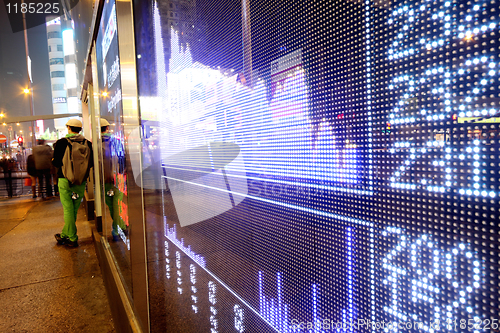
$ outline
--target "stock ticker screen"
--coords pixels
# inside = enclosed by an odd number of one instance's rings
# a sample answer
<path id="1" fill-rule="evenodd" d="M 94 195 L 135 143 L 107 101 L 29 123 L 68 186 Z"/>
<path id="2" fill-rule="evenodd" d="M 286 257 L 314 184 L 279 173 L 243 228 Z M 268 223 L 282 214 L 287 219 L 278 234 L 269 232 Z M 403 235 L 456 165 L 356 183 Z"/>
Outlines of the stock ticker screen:
<path id="1" fill-rule="evenodd" d="M 144 128 L 158 128 L 146 154 L 162 168 L 155 189 L 161 189 L 161 211 L 147 213 L 151 330 L 157 332 L 499 332 L 499 262 L 499 121 L 499 6 L 496 0 L 335 1 L 185 0 L 135 4 L 140 108 L 158 111 L 157 119 L 143 120 Z"/>

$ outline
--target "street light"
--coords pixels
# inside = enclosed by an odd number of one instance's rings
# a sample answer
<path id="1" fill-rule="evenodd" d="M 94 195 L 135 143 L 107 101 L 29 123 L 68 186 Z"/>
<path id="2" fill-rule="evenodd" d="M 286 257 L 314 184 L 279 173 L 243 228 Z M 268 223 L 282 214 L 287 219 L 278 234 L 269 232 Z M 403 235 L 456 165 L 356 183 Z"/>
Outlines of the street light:
<path id="1" fill-rule="evenodd" d="M 26 88 L 23 90 L 25 94 L 31 93 L 30 92 L 30 90 Z"/>

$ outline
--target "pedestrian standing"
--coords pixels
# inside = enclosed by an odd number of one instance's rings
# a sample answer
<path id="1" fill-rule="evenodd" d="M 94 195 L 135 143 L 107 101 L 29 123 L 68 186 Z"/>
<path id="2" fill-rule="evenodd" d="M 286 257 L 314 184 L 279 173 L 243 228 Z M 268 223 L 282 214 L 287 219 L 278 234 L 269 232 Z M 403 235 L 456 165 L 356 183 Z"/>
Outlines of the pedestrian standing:
<path id="1" fill-rule="evenodd" d="M 38 176 L 39 184 L 39 196 L 43 198 L 49 198 L 53 196 L 52 186 L 51 179 L 51 174 L 50 174 L 52 165 L 53 151 L 50 146 L 45 144 L 45 140 L 44 139 L 37 140 L 38 145 L 33 148 L 33 154 L 36 168 Z"/>
<path id="2" fill-rule="evenodd" d="M 52 181 L 54 190 L 54 196 L 59 196 L 58 183 L 58 170 L 56 167 L 52 165 L 51 170 Z"/>
<path id="3" fill-rule="evenodd" d="M 84 196 L 86 180 L 93 165 L 92 144 L 83 135 L 79 134 L 82 129 L 82 123 L 77 119 L 70 119 L 66 124 L 68 131 L 66 137 L 58 140 L 55 144 L 55 148 L 53 161 L 53 165 L 58 168 L 58 186 L 60 199 L 63 207 L 64 217 L 64 226 L 60 234 L 55 234 L 55 238 L 60 245 L 64 244 L 68 247 L 78 247 L 78 240 L 76 222 L 78 209 Z"/>
<path id="4" fill-rule="evenodd" d="M 12 198 L 16 190 L 15 182 L 13 182 L 12 173 L 12 171 L 15 171 L 16 164 L 16 160 L 14 159 L 10 156 L 6 156 L 6 157 L 2 159 L 2 163 L 1 165 L 3 169 L 4 174 L 4 178 L 8 195 L 9 198 Z"/>
<path id="5" fill-rule="evenodd" d="M 38 174 L 37 172 L 33 154 L 30 154 L 27 159 L 27 172 L 31 179 L 32 196 L 33 198 L 37 198 L 36 191 L 36 185 L 38 181 Z M 39 195 L 41 195 L 41 188 L 39 184 Z"/>

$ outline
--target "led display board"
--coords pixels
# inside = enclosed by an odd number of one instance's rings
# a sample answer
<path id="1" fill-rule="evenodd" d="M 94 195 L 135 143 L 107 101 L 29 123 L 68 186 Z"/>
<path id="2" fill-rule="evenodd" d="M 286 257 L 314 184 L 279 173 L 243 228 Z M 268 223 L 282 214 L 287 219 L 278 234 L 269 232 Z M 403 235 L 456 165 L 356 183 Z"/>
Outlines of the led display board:
<path id="1" fill-rule="evenodd" d="M 161 131 L 153 148 L 162 159 L 159 191 L 145 191 L 151 331 L 158 332 L 476 332 L 499 331 L 499 290 L 499 137 L 498 20 L 496 1 L 339 1 L 333 2 L 265 1 L 159 1 L 135 5 L 137 55 L 140 98 L 156 104 Z"/>

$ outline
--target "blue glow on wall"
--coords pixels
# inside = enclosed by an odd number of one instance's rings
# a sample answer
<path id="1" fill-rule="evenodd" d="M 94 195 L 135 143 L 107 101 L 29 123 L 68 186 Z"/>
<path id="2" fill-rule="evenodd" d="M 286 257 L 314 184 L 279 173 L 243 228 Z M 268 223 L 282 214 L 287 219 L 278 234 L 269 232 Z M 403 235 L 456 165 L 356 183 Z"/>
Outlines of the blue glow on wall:
<path id="1" fill-rule="evenodd" d="M 227 44 L 236 39 L 248 44 L 248 37 L 239 25 L 229 34 L 210 17 L 193 25 L 194 35 L 164 13 L 169 7 L 160 2 L 153 7 L 154 53 L 156 65 L 148 82 L 157 95 L 149 96 L 158 111 L 159 128 L 155 127 L 162 200 L 162 218 L 151 217 L 151 230 L 164 228 L 165 259 L 161 276 L 174 295 L 167 295 L 186 308 L 194 327 L 213 332 L 406 332 L 397 324 L 411 322 L 424 332 L 459 332 L 461 320 L 483 322 L 498 309 L 498 235 L 499 201 L 498 145 L 500 141 L 498 5 L 495 1 L 380 1 L 313 3 L 301 9 L 297 2 L 250 1 L 253 62 L 251 78 L 244 62 L 249 51 L 231 67 L 224 68 L 226 49 L 211 35 L 203 40 L 204 34 L 215 26 L 224 30 Z M 191 211 L 216 212 L 189 224 L 182 224 L 178 196 L 179 191 Z M 208 2 L 226 9 L 225 4 L 199 0 L 192 2 L 197 20 L 207 14 L 219 14 L 200 5 Z M 218 165 L 213 143 L 233 144 L 221 154 L 235 162 Z M 345 328 L 326 328 L 325 322 L 345 323 Z M 381 321 L 394 326 L 376 328 Z M 155 194 L 144 191 L 151 202 Z M 273 28 L 263 26 L 273 21 Z"/>

